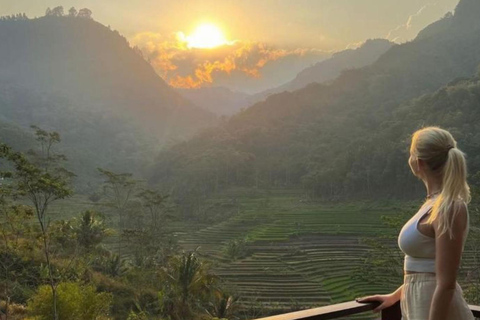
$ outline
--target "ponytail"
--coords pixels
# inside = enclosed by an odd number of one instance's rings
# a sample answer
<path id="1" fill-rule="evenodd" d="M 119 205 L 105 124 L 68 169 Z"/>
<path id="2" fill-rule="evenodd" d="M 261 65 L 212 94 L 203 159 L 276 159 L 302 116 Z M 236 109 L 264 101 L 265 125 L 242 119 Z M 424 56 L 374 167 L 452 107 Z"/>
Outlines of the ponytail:
<path id="1" fill-rule="evenodd" d="M 443 177 L 442 191 L 436 199 L 433 205 L 431 214 L 426 223 L 431 223 L 438 218 L 439 227 L 441 235 L 448 231 L 450 238 L 453 238 L 453 222 L 462 206 L 468 204 L 471 200 L 470 189 L 466 180 L 467 174 L 467 169 L 465 155 L 460 149 L 456 148 L 456 142 L 452 136 L 453 148 L 452 145 L 447 146 L 447 157 L 442 169 Z"/>

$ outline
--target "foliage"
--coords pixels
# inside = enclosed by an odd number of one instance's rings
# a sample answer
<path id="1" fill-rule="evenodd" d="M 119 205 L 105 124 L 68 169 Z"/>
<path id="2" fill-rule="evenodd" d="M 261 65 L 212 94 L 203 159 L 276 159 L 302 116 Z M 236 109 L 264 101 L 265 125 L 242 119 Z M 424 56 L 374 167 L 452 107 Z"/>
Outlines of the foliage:
<path id="1" fill-rule="evenodd" d="M 103 189 L 103 193 L 109 200 L 107 205 L 111 206 L 119 218 L 118 226 L 119 230 L 123 228 L 127 225 L 125 220 L 127 215 L 131 199 L 134 195 L 138 181 L 133 179 L 131 173 L 117 173 L 100 168 L 98 169 L 104 180 Z"/>
<path id="2" fill-rule="evenodd" d="M 75 220 L 73 219 L 71 220 L 56 220 L 50 223 L 48 231 L 49 243 L 49 249 L 52 255 L 67 257 L 75 256 L 77 252 L 79 246 L 78 245 L 77 236 L 75 228 Z"/>
<path id="3" fill-rule="evenodd" d="M 93 272 L 91 281 L 96 287 L 99 292 L 107 292 L 111 293 L 113 297 L 112 304 L 111 308 L 112 316 L 117 319 L 124 319 L 128 315 L 130 311 L 135 309 L 135 297 L 137 289 L 136 285 L 127 283 L 120 278 L 113 278 L 105 274 L 98 272 Z"/>
<path id="4" fill-rule="evenodd" d="M 209 303 L 207 310 L 207 314 L 214 319 L 232 319 L 237 311 L 239 306 L 238 303 L 239 298 L 231 295 L 225 292 L 219 290 L 214 296 L 214 298 Z"/>
<path id="5" fill-rule="evenodd" d="M 172 320 L 193 319 L 197 319 L 203 314 L 205 314 L 205 308 L 217 289 L 217 278 L 210 272 L 207 264 L 198 257 L 196 251 L 194 251 L 175 256 L 171 258 L 167 267 L 162 270 L 165 283 L 162 289 L 159 293 L 160 307 L 162 314 L 169 316 Z"/>
<path id="6" fill-rule="evenodd" d="M 91 19 L 92 12 L 90 9 L 86 8 L 81 9 L 78 11 L 73 7 L 71 7 L 68 11 L 68 17 L 75 18 L 75 17 L 87 19 Z M 46 9 L 45 16 L 56 17 L 61 17 L 65 16 L 63 6 L 58 6 L 53 8 L 54 9 L 48 8 Z"/>
<path id="7" fill-rule="evenodd" d="M 119 277 L 123 275 L 128 271 L 129 267 L 128 262 L 120 257 L 120 255 L 116 254 L 110 254 L 106 257 L 100 256 L 96 257 L 95 262 L 94 260 L 93 266 L 96 270 L 100 271 L 112 277 Z"/>
<path id="8" fill-rule="evenodd" d="M 226 244 L 223 249 L 224 253 L 230 260 L 234 261 L 238 259 L 243 258 L 248 255 L 249 251 L 248 250 L 248 238 L 245 238 L 241 239 L 235 239 L 229 240 Z"/>
<path id="9" fill-rule="evenodd" d="M 127 319 L 128 320 L 149 320 L 149 319 L 148 315 L 144 312 L 135 313 L 134 311 L 131 311 L 128 316 Z"/>
<path id="10" fill-rule="evenodd" d="M 54 319 L 57 320 L 56 296 L 56 292 L 58 280 L 58 271 L 52 262 L 51 242 L 49 230 L 50 222 L 47 218 L 48 209 L 51 204 L 56 201 L 71 196 L 73 192 L 70 188 L 70 181 L 74 174 L 70 172 L 60 165 L 60 162 L 66 159 L 62 154 L 55 153 L 52 148 L 55 144 L 60 142 L 60 135 L 56 132 L 49 132 L 32 125 L 35 132 L 35 136 L 40 146 L 40 153 L 33 150 L 28 152 L 32 160 L 30 160 L 22 153 L 13 150 L 12 148 L 5 144 L 0 144 L 0 158 L 6 159 L 14 168 L 13 172 L 4 173 L 4 176 L 12 178 L 13 182 L 11 186 L 12 194 L 15 198 L 26 198 L 31 204 L 34 210 L 40 228 L 43 245 L 43 251 L 48 274 L 48 280 L 52 295 L 52 303 Z"/>
<path id="11" fill-rule="evenodd" d="M 22 320 L 26 319 L 27 315 L 27 311 L 24 305 L 13 303 L 9 303 L 5 301 L 0 301 L 0 315 L 4 317 L 5 319 L 10 320 Z"/>
<path id="12" fill-rule="evenodd" d="M 162 262 L 163 258 L 161 255 L 161 250 L 165 244 L 160 241 L 166 238 L 158 238 L 148 229 L 124 229 L 121 236 L 125 243 L 129 243 L 129 248 L 133 250 L 133 262 L 136 266 L 144 268 L 153 268 L 158 266 L 158 262 Z"/>
<path id="13" fill-rule="evenodd" d="M 90 285 L 84 285 L 74 282 L 63 282 L 58 285 L 58 320 L 77 320 L 108 319 L 109 310 L 112 299 L 111 293 L 97 293 L 94 286 Z M 51 305 L 52 305 L 52 295 L 49 286 L 40 286 L 37 291 L 28 304 L 28 310 L 33 319 L 44 320 L 49 320 L 53 317 Z"/>
<path id="14" fill-rule="evenodd" d="M 91 251 L 102 242 L 109 233 L 109 231 L 106 226 L 103 217 L 97 212 L 90 210 L 86 210 L 82 215 L 79 223 L 76 228 L 78 244 L 87 252 Z"/>
<path id="15" fill-rule="evenodd" d="M 17 13 L 19 14 L 11 15 L 1 16 L 0 19 L 0 21 L 24 21 L 29 20 L 29 19 L 25 13 Z"/>
<path id="16" fill-rule="evenodd" d="M 34 291 L 35 289 L 42 281 L 38 264 L 31 260 L 25 258 L 29 256 L 25 252 L 18 250 L 16 251 L 0 251 L 0 300 L 7 301 L 7 309 L 9 303 L 25 303 Z"/>
<path id="17" fill-rule="evenodd" d="M 151 230 L 151 234 L 160 235 L 165 226 L 165 221 L 167 217 L 164 206 L 166 198 L 169 197 L 163 195 L 159 192 L 155 190 L 149 189 L 144 189 L 139 192 L 138 196 L 141 200 L 142 206 L 150 218 L 148 225 Z"/>

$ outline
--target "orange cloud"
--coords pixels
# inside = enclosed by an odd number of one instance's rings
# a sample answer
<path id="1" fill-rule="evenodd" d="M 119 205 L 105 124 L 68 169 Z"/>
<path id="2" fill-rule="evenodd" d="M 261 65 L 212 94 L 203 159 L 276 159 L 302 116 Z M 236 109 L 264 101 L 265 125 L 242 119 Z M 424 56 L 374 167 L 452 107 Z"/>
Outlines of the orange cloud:
<path id="1" fill-rule="evenodd" d="M 261 69 L 270 62 L 292 55 L 302 56 L 308 53 L 315 53 L 324 54 L 321 50 L 300 48 L 293 50 L 280 49 L 258 42 L 233 40 L 226 45 L 211 49 L 202 49 L 188 48 L 186 44 L 181 38 L 178 33 L 165 37 L 155 33 L 146 32 L 136 35 L 130 42 L 140 48 L 146 58 L 164 80 L 174 87 L 187 88 L 197 88 L 203 85 L 213 83 L 216 71 L 229 74 L 233 71 L 238 71 L 252 77 L 257 78 L 261 76 Z"/>

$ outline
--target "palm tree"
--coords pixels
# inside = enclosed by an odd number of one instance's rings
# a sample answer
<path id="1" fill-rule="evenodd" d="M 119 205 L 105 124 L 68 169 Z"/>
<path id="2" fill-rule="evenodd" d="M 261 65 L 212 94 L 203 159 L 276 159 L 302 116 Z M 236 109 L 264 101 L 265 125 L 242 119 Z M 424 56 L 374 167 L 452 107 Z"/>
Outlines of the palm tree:
<path id="1" fill-rule="evenodd" d="M 198 258 L 195 250 L 172 258 L 167 268 L 163 269 L 165 281 L 164 289 L 159 294 L 163 311 L 168 316 L 173 320 L 193 319 L 198 318 L 205 309 L 217 289 L 217 278 L 209 272 L 208 265 Z"/>
<path id="2" fill-rule="evenodd" d="M 215 299 L 209 303 L 209 307 L 206 311 L 209 316 L 213 318 L 224 319 L 230 319 L 233 315 L 237 308 L 237 304 L 238 298 L 231 295 L 222 291 L 218 290 L 215 295 Z"/>
<path id="3" fill-rule="evenodd" d="M 95 211 L 88 210 L 83 213 L 78 227 L 77 236 L 77 241 L 87 252 L 95 248 L 99 244 L 101 243 L 107 234 L 108 231 L 106 227 L 102 218 Z"/>

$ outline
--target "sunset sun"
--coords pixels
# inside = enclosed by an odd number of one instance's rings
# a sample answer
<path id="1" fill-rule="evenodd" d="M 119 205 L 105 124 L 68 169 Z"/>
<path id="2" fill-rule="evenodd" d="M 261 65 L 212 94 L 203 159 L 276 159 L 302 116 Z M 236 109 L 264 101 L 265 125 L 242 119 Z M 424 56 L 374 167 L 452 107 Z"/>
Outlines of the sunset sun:
<path id="1" fill-rule="evenodd" d="M 180 38 L 187 43 L 188 47 L 193 48 L 214 48 L 228 43 L 223 33 L 219 28 L 212 24 L 203 24 L 198 26 L 192 34 L 186 37 L 183 33 L 179 34 Z"/>

